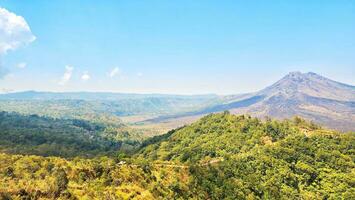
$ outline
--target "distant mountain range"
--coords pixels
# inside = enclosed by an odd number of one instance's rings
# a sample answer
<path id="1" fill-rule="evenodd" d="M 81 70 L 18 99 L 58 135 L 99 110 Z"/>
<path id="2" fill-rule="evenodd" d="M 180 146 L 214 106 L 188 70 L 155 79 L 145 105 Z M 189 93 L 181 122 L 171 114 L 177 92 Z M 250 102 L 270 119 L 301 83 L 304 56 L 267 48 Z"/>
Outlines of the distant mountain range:
<path id="1" fill-rule="evenodd" d="M 355 86 L 348 85 L 334 81 L 311 72 L 307 73 L 293 72 L 287 75 L 272 85 L 254 93 L 224 96 L 210 95 L 177 95 L 143 94 L 103 93 L 81 92 L 60 93 L 28 91 L 24 92 L 3 94 L 0 95 L 0 101 L 8 103 L 0 103 L 0 110 L 8 106 L 10 100 L 11 106 L 14 106 L 13 101 L 27 102 L 40 101 L 55 101 L 56 106 L 60 100 L 67 100 L 98 101 L 94 104 L 90 102 L 94 110 L 106 111 L 112 114 L 119 115 L 146 115 L 144 114 L 155 115 L 153 118 L 145 122 L 159 123 L 171 120 L 178 121 L 182 118 L 187 118 L 195 119 L 206 114 L 228 110 L 233 113 L 247 113 L 259 117 L 263 117 L 267 116 L 280 119 L 293 117 L 297 115 L 321 124 L 327 127 L 337 129 L 342 131 L 355 130 Z M 69 104 L 76 106 L 77 102 Z M 5 111 L 12 111 L 8 109 Z"/>
<path id="2" fill-rule="evenodd" d="M 12 92 L 8 93 L 0 94 L 0 100 L 86 100 L 91 101 L 89 100 L 95 101 L 99 100 L 108 101 L 123 100 L 156 98 L 163 99 L 210 99 L 218 97 L 218 96 L 214 94 L 198 95 L 185 95 L 163 94 L 146 94 L 124 93 L 102 92 L 50 92 L 28 91 L 21 92 Z"/>
<path id="3" fill-rule="evenodd" d="M 46 116 L 58 118 L 64 118 L 95 119 L 100 118 L 104 115 L 107 121 L 109 116 L 111 122 L 118 122 L 114 118 L 126 116 L 136 116 L 152 118 L 162 115 L 169 115 L 188 112 L 201 109 L 217 103 L 221 99 L 216 95 L 176 95 L 154 94 L 135 94 L 117 93 L 95 92 L 67 92 L 63 93 L 53 92 L 23 91 L 25 92 L 19 92 L 0 94 L 0 111 L 15 112 L 22 114 L 37 114 L 42 116 Z"/>

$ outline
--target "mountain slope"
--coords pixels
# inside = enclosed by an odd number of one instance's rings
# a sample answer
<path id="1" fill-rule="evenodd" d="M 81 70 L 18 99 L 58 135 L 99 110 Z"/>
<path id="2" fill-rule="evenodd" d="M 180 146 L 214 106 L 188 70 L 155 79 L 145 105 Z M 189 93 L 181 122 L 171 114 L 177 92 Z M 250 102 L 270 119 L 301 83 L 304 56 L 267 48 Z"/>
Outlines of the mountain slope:
<path id="1" fill-rule="evenodd" d="M 292 121 L 289 120 L 281 122 L 277 121 L 271 121 L 263 122 L 259 119 L 243 115 L 237 116 L 224 111 L 223 113 L 210 114 L 187 126 L 171 131 L 164 135 L 155 137 L 143 143 L 143 149 L 139 156 L 143 158 L 149 158 L 153 160 L 160 160 L 195 163 L 207 160 L 213 158 L 229 157 L 237 153 L 244 153 L 248 152 L 257 145 L 263 145 L 267 143 L 272 143 L 291 135 L 300 134 L 306 131 L 317 131 L 319 127 L 315 124 L 309 123 L 299 118 Z"/>
<path id="2" fill-rule="evenodd" d="M 258 92 L 247 94 L 222 97 L 223 103 L 211 106 L 196 112 L 191 112 L 184 115 L 177 116 L 161 117 L 157 120 L 163 121 L 169 119 L 190 116 L 199 116 L 214 112 L 220 112 L 226 110 L 240 114 L 247 113 L 259 117 L 263 117 L 268 116 L 273 118 L 282 119 L 298 116 L 317 122 L 329 128 L 334 128 L 342 131 L 355 130 L 355 86 L 348 85 L 334 81 L 311 72 L 309 73 L 292 72 L 287 75 L 272 85 Z"/>
<path id="3" fill-rule="evenodd" d="M 316 125 L 298 118 L 283 121 L 271 120 L 264 122 L 253 117 L 232 115 L 226 112 L 206 116 L 191 125 L 172 131 L 165 135 L 159 136 L 147 141 L 145 145 L 137 155 L 137 159 L 148 159 L 152 162 L 159 163 L 172 162 L 190 166 L 189 170 L 190 176 L 189 191 L 183 192 L 199 199 L 334 199 L 338 198 L 349 199 L 355 193 L 352 186 L 353 182 L 350 177 L 354 177 L 354 150 L 353 145 L 355 141 L 354 132 L 341 133 L 324 129 Z"/>
<path id="4" fill-rule="evenodd" d="M 254 96 L 263 96 L 262 100 L 254 104 L 247 107 L 235 107 L 230 110 L 234 113 L 247 112 L 259 117 L 266 116 L 270 116 L 276 118 L 288 118 L 297 115 L 314 121 L 330 128 L 334 128 L 345 131 L 348 130 L 355 130 L 355 87 L 348 85 L 336 82 L 313 73 L 305 73 L 295 72 L 289 74 L 274 84 L 254 94 Z"/>
<path id="5" fill-rule="evenodd" d="M 33 154 L 47 156 L 59 156 L 63 157 L 86 156 L 88 157 L 98 155 L 107 154 L 118 151 L 122 145 L 123 141 L 114 140 L 105 135 L 105 127 L 99 124 L 96 124 L 81 120 L 56 119 L 45 117 L 41 117 L 37 115 L 30 115 L 26 116 L 15 113 L 0 112 L 0 152 L 4 152 L 18 154 Z"/>
<path id="6" fill-rule="evenodd" d="M 335 100 L 344 101 L 355 101 L 355 87 L 334 81 L 311 72 L 307 73 L 295 72 L 291 72 L 283 78 L 272 85 L 258 92 L 259 95 L 264 95 L 268 96 L 281 95 L 288 97 L 292 97 L 296 94 L 302 94 L 315 97 L 324 98 Z"/>
<path id="7" fill-rule="evenodd" d="M 207 116 L 189 126 L 183 127 L 147 141 L 140 151 L 132 157 L 98 157 L 91 159 L 65 159 L 53 157 L 27 156 L 0 154 L 0 199 L 157 199 L 209 199 L 213 200 L 222 199 L 351 199 L 354 195 L 354 151 L 355 133 L 342 133 L 326 130 L 299 118 L 283 121 L 269 120 L 265 122 L 246 116 L 236 116 L 225 112 Z"/>

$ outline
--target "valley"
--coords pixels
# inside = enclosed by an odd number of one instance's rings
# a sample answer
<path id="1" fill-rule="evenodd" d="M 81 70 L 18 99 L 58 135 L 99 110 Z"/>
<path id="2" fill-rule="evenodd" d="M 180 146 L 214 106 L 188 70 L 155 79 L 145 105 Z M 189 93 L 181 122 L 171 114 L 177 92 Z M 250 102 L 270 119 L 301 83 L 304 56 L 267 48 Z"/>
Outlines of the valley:
<path id="1" fill-rule="evenodd" d="M 348 199 L 354 195 L 354 153 L 355 136 L 354 128 L 355 104 L 354 87 L 336 82 L 312 73 L 296 73 L 289 74 L 274 84 L 256 93 L 223 96 L 213 95 L 157 95 L 102 93 L 51 93 L 30 91 L 0 95 L 0 199 L 195 199 L 332 199 L 338 197 Z"/>
<path id="2" fill-rule="evenodd" d="M 172 95 L 148 94 L 92 93 L 88 92 L 76 93 L 60 93 L 31 91 L 16 93 L 0 94 L 0 111 L 17 112 L 21 114 L 37 114 L 43 116 L 80 119 L 113 125 L 124 122 L 136 128 L 151 131 L 157 130 L 157 135 L 167 131 L 190 123 L 209 113 L 222 112 L 226 110 L 238 114 L 250 114 L 259 118 L 270 117 L 278 119 L 285 119 L 299 116 L 332 129 L 337 129 L 341 131 L 355 131 L 355 86 L 348 85 L 331 80 L 314 73 L 291 72 L 272 85 L 254 93 L 235 95 Z"/>

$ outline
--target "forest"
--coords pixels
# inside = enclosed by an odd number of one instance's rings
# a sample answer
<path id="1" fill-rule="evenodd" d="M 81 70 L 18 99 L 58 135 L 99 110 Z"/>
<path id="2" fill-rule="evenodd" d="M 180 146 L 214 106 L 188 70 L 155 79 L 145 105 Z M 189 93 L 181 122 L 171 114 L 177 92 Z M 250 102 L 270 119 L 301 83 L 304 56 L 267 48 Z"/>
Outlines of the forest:
<path id="1" fill-rule="evenodd" d="M 62 119 L 39 116 L 35 114 L 29 115 L 23 115 L 11 112 L 0 112 L 0 151 L 9 153 L 48 156 L 73 157 L 78 156 L 87 157 L 91 157 L 99 155 L 108 155 L 138 147 L 139 143 L 143 140 L 144 136 L 136 130 L 131 129 L 123 124 L 119 124 L 115 126 L 111 126 L 104 123 L 98 123 L 77 119 Z"/>
<path id="2" fill-rule="evenodd" d="M 119 150 L 114 154 L 98 154 L 88 157 L 78 154 L 68 156 L 26 155 L 19 150 L 13 151 L 7 150 L 11 145 L 1 144 L 6 153 L 0 154 L 0 195 L 2 199 L 351 199 L 355 194 L 354 146 L 355 142 L 355 132 L 343 133 L 326 129 L 298 117 L 281 121 L 268 119 L 262 120 L 245 115 L 234 115 L 226 112 L 206 116 L 194 123 L 171 131 L 163 135 L 139 141 L 136 147 L 124 152 Z M 61 129 L 76 130 L 79 136 L 88 134 L 80 131 L 86 130 L 91 133 L 100 132 L 103 127 L 71 122 L 62 123 Z M 43 119 L 37 116 L 30 116 L 32 122 L 25 126 L 47 130 L 41 125 Z M 23 121 L 19 115 L 8 113 L 1 113 L 2 118 L 13 117 Z M 110 137 L 98 134 L 103 145 Z M 1 123 L 1 127 L 10 127 L 12 119 L 5 123 Z M 26 143 L 28 149 L 32 146 L 36 150 L 38 144 Z M 98 148 L 97 151 L 105 152 L 106 148 Z M 55 128 L 55 120 L 49 124 Z M 64 139 L 67 133 L 60 133 Z M 90 151 L 84 147 L 81 152 Z M 1 141 L 12 141 L 9 139 L 1 139 Z M 20 140 L 12 143 L 22 144 Z M 11 129 L 16 136 L 16 130 Z"/>

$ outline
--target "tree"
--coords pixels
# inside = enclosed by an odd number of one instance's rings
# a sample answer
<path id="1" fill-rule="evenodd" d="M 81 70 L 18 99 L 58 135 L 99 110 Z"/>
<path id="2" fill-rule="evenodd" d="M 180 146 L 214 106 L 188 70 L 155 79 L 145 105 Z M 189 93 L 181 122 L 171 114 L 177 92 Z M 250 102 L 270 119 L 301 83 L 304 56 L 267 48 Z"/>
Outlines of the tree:
<path id="1" fill-rule="evenodd" d="M 55 173 L 55 189 L 54 193 L 57 198 L 59 196 L 61 192 L 65 191 L 67 188 L 67 187 L 69 180 L 68 180 L 66 172 L 61 168 L 59 168 Z"/>

